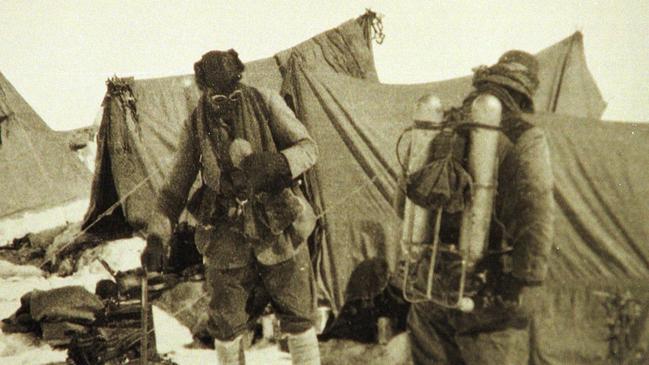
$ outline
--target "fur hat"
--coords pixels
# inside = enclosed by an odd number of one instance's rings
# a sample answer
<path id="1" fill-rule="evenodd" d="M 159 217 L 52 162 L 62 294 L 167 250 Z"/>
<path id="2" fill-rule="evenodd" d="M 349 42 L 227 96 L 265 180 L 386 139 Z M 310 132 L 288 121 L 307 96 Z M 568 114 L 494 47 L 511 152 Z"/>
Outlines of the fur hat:
<path id="1" fill-rule="evenodd" d="M 235 50 L 231 49 L 226 51 L 213 50 L 206 53 L 194 65 L 195 76 L 196 82 L 200 89 L 210 87 L 220 92 L 228 92 L 232 91 L 241 78 L 245 67 L 239 58 L 238 54 Z"/>

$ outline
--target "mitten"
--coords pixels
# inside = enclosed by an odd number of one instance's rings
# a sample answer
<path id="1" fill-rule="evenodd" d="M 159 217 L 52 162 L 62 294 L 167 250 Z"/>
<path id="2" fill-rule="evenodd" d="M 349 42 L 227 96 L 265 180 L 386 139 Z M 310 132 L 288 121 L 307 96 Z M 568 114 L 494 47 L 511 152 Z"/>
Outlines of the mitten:
<path id="1" fill-rule="evenodd" d="M 245 174 L 250 185 L 255 192 L 267 192 L 276 193 L 292 185 L 292 176 L 288 162 L 283 154 L 274 152 L 262 152 L 249 155 L 242 160 L 239 167 Z"/>

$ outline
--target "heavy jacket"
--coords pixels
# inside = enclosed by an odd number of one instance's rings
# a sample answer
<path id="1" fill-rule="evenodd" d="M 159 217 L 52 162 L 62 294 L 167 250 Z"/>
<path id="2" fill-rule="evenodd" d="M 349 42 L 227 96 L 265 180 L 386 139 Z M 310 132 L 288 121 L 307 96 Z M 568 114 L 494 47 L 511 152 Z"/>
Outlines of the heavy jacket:
<path id="1" fill-rule="evenodd" d="M 549 149 L 543 130 L 526 122 L 523 115 L 503 119 L 498 151 L 498 177 L 493 216 L 488 243 L 490 250 L 498 251 L 511 249 L 511 259 L 505 269 L 515 277 L 530 284 L 539 284 L 545 279 L 548 269 L 548 260 L 553 241 L 554 231 L 554 217 L 553 180 Z M 461 224 L 461 213 L 444 214 L 440 235 L 443 242 L 455 243 L 458 239 L 459 228 Z"/>
<path id="2" fill-rule="evenodd" d="M 291 189 L 297 194 L 304 208 L 294 224 L 277 237 L 256 242 L 242 242 L 225 230 L 243 230 L 242 225 L 227 220 L 227 207 L 232 197 L 229 193 L 231 183 L 229 176 L 234 169 L 227 153 L 229 145 L 234 138 L 243 138 L 250 142 L 254 152 L 280 152 L 286 157 L 292 177 L 296 178 L 314 165 L 318 154 L 317 147 L 305 128 L 277 93 L 241 85 L 243 96 L 231 120 L 226 121 L 209 115 L 206 99 L 202 98 L 183 128 L 172 168 L 159 194 L 158 207 L 172 222 L 176 221 L 187 202 L 189 192 L 200 171 L 202 186 L 197 193 L 192 212 L 199 222 L 196 232 L 196 243 L 199 250 L 221 269 L 241 267 L 247 265 L 253 257 L 265 265 L 277 264 L 294 256 L 295 247 L 303 241 L 315 224 L 315 217 L 311 208 L 301 195 L 298 189 Z M 298 222 L 299 235 L 295 233 Z"/>
<path id="3" fill-rule="evenodd" d="M 553 243 L 554 233 L 554 219 L 555 211 L 553 193 L 554 182 L 552 171 L 549 148 L 544 132 L 538 127 L 534 127 L 521 120 L 504 121 L 506 141 L 501 149 L 496 202 L 496 218 L 499 222 L 492 226 L 493 235 L 497 236 L 506 245 L 512 248 L 511 273 L 517 278 L 531 284 L 538 284 L 545 279 L 548 269 L 548 261 Z"/>

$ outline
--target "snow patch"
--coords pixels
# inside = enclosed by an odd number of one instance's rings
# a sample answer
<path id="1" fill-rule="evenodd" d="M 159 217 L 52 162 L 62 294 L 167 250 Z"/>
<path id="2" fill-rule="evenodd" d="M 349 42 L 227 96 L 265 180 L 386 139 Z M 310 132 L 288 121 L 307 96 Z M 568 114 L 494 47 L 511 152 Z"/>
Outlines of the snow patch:
<path id="1" fill-rule="evenodd" d="M 23 280 L 30 277 L 40 277 L 44 275 L 43 271 L 38 268 L 34 266 L 26 265 L 18 265 L 5 261 L 0 261 L 0 279 L 5 280 Z"/>
<path id="2" fill-rule="evenodd" d="M 32 365 L 49 364 L 53 362 L 62 362 L 66 360 L 68 354 L 63 350 L 56 350 L 28 334 L 0 334 L 0 364 L 25 365 Z"/>
<path id="3" fill-rule="evenodd" d="M 89 203 L 89 199 L 81 199 L 59 207 L 37 212 L 28 212 L 16 217 L 0 220 L 0 246 L 6 245 L 11 243 L 13 239 L 21 237 L 31 232 L 38 232 L 65 224 L 69 222 L 77 222 L 82 220 L 87 210 Z"/>
<path id="4" fill-rule="evenodd" d="M 91 141 L 87 142 L 87 145 L 83 148 L 77 151 L 77 156 L 90 171 L 94 174 L 95 166 L 95 162 L 97 151 L 97 143 L 94 137 Z"/>

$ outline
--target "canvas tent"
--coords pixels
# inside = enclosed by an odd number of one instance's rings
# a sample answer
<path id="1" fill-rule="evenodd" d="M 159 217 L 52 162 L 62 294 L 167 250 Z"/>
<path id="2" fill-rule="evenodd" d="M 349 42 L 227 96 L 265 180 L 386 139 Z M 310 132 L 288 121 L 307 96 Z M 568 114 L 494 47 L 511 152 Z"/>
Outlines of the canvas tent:
<path id="1" fill-rule="evenodd" d="M 545 129 L 551 149 L 553 172 L 556 179 L 555 197 L 557 205 L 556 234 L 549 276 L 544 295 L 537 297 L 539 309 L 530 331 L 532 364 L 606 364 L 623 353 L 632 354 L 635 346 L 646 346 L 649 330 L 649 228 L 645 221 L 649 218 L 649 186 L 645 183 L 649 177 L 648 125 L 605 122 L 596 119 L 541 112 L 530 120 Z M 398 164 L 394 148 L 400 132 L 409 125 L 412 106 L 421 95 L 430 92 L 437 94 L 446 106 L 457 105 L 468 90 L 463 80 L 417 85 L 383 85 L 325 72 L 314 71 L 296 64 L 292 74 L 292 88 L 283 90 L 293 96 L 300 118 L 320 144 L 320 159 L 314 170 L 313 194 L 319 212 L 324 213 L 322 247 L 317 267 L 320 284 L 333 302 L 339 305 L 365 294 L 352 279 L 357 268 L 375 258 L 383 259 L 391 269 L 397 265 L 400 220 L 390 204 L 397 191 Z M 603 104 L 587 96 L 599 94 L 593 89 L 583 95 L 573 114 L 600 115 Z M 541 52 L 543 73 L 548 74 L 546 59 Z M 571 89 L 564 87 L 548 87 L 547 79 L 542 90 Z M 544 100 L 549 99 L 542 93 L 535 101 Z M 595 109 L 588 110 L 584 105 L 594 105 Z M 576 102 L 578 95 L 570 94 Z"/>
<path id="2" fill-rule="evenodd" d="M 534 100 L 539 110 L 558 114 L 541 114 L 532 120 L 547 131 L 553 157 L 558 212 L 556 238 L 546 296 L 539 299 L 541 309 L 531 328 L 531 351 L 535 364 L 584 363 L 606 363 L 627 344 L 648 343 L 647 321 L 649 269 L 649 246 L 643 242 L 649 233 L 646 223 L 648 198 L 646 142 L 649 132 L 646 126 L 598 121 L 605 105 L 585 63 L 581 33 L 576 34 L 540 52 L 541 86 Z M 412 105 L 424 93 L 435 92 L 447 106 L 457 105 L 470 90 L 470 77 L 417 85 L 385 85 L 377 82 L 372 59 L 369 25 L 356 19 L 300 45 L 302 51 L 248 64 L 247 82 L 279 90 L 280 85 L 319 144 L 321 156 L 307 183 L 317 209 L 322 215 L 317 270 L 322 291 L 337 312 L 345 302 L 360 295 L 349 282 L 356 268 L 368 259 L 380 258 L 393 268 L 398 257 L 396 240 L 401 224 L 390 203 L 396 189 L 399 169 L 394 151 L 397 135 L 410 123 Z M 83 225 L 91 228 L 142 227 L 175 147 L 177 131 L 199 97 L 191 76 L 146 80 L 116 80 L 110 83 L 99 138 L 97 170 L 93 184 L 92 203 Z M 117 208 L 100 223 L 91 227 L 112 206 Z M 340 67 L 331 60 L 342 60 L 355 67 Z M 628 314 L 637 302 L 642 305 L 640 312 Z M 355 46 L 341 49 L 338 43 Z M 322 56 L 338 49 L 334 56 Z"/>
<path id="3" fill-rule="evenodd" d="M 4 76 L 0 72 L 0 190 L 2 194 L 0 201 L 0 218 L 5 218 L 28 211 L 39 210 L 56 206 L 76 199 L 87 198 L 89 191 L 90 173 L 70 149 L 66 140 L 61 134 L 50 129 Z"/>

